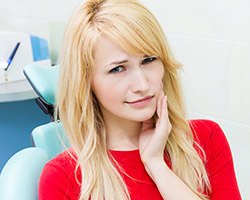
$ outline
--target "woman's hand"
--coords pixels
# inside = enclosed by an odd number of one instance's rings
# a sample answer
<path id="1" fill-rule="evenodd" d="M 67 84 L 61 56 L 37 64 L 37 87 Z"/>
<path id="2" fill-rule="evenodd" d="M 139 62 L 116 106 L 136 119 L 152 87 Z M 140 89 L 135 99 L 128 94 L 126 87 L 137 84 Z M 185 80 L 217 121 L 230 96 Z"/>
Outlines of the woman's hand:
<path id="1" fill-rule="evenodd" d="M 169 120 L 167 106 L 167 96 L 164 96 L 163 91 L 159 96 L 157 102 L 157 106 L 156 111 L 158 118 L 155 127 L 154 126 L 153 122 L 153 118 L 144 122 L 143 123 L 142 128 L 139 139 L 139 148 L 140 154 L 142 161 L 146 167 L 146 169 L 149 164 L 153 162 L 159 162 L 163 161 L 164 155 L 164 151 L 168 137 L 170 133 L 172 127 Z"/>
<path id="2" fill-rule="evenodd" d="M 201 200 L 179 177 L 168 167 L 164 160 L 164 151 L 166 143 L 172 128 L 172 126 L 169 120 L 167 106 L 167 98 L 163 93 L 159 95 L 157 102 L 157 107 L 156 111 L 158 117 L 155 128 L 153 125 L 153 119 L 143 122 L 142 130 L 139 139 L 139 149 L 141 158 L 145 168 L 147 172 L 152 179 L 155 183 L 163 199 L 174 200 L 184 199 L 187 200 Z"/>

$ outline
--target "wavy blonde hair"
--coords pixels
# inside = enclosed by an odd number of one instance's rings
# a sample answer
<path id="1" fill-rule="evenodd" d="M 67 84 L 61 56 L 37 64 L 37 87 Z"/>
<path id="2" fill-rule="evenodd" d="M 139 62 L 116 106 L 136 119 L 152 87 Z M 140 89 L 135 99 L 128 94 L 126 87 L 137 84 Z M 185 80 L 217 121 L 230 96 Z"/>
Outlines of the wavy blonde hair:
<path id="1" fill-rule="evenodd" d="M 67 26 L 64 37 L 64 43 L 61 54 L 60 63 L 61 68 L 57 100 L 57 108 L 59 112 L 60 119 L 69 138 L 71 145 L 77 156 L 78 167 L 80 167 L 82 176 L 80 200 L 94 199 L 123 200 L 130 199 L 128 190 L 122 178 L 108 152 L 106 141 L 107 135 L 103 118 L 97 100 L 93 94 L 91 88 L 92 67 L 94 64 L 94 48 L 100 35 L 106 35 L 114 42 L 119 45 L 128 52 L 136 54 L 153 55 L 160 56 L 165 68 L 163 83 L 164 92 L 168 97 L 168 109 L 170 121 L 172 125 L 172 129 L 166 145 L 166 152 L 170 157 L 173 171 L 183 180 L 190 189 L 203 199 L 207 199 L 206 194 L 210 186 L 204 163 L 195 148 L 200 146 L 194 142 L 192 131 L 185 116 L 185 110 L 180 85 L 178 71 L 181 65 L 175 61 L 169 49 L 163 32 L 158 22 L 148 9 L 136 0 L 88 0 L 81 4 L 72 17 Z"/>

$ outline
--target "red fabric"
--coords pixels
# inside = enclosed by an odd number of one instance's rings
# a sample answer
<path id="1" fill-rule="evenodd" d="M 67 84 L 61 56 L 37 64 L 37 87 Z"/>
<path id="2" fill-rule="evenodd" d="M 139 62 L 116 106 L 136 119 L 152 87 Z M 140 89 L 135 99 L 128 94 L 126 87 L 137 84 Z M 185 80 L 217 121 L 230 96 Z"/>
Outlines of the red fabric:
<path id="1" fill-rule="evenodd" d="M 210 200 L 241 200 L 235 176 L 231 152 L 227 141 L 219 125 L 209 120 L 191 120 L 190 123 L 194 133 L 195 139 L 204 150 L 206 154 L 206 166 L 212 187 L 212 191 L 210 195 Z M 39 200 L 79 200 L 80 187 L 75 178 L 74 172 L 76 163 L 69 155 L 67 152 L 64 152 L 50 161 L 44 168 L 40 178 L 39 191 Z M 128 175 L 134 178 L 134 180 L 124 175 L 122 175 L 130 192 L 131 198 L 133 200 L 160 200 L 162 198 L 156 186 L 147 173 L 140 159 L 139 152 L 138 150 L 133 150 L 131 151 L 110 151 L 111 154 L 125 170 Z M 80 181 L 80 172 L 78 171 L 77 176 Z M 166 161 L 169 167 L 171 165 L 167 159 Z"/>

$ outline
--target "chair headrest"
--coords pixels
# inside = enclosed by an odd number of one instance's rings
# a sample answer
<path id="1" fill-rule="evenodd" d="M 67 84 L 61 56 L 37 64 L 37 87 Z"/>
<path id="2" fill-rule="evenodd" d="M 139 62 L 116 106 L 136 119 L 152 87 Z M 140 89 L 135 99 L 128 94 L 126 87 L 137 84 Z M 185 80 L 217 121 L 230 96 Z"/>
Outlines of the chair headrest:
<path id="1" fill-rule="evenodd" d="M 58 81 L 59 73 L 59 67 L 58 65 L 50 67 L 47 67 L 35 65 L 29 65 L 24 68 L 24 74 L 38 96 L 42 98 L 42 100 L 51 105 L 55 105 L 55 99 Z"/>

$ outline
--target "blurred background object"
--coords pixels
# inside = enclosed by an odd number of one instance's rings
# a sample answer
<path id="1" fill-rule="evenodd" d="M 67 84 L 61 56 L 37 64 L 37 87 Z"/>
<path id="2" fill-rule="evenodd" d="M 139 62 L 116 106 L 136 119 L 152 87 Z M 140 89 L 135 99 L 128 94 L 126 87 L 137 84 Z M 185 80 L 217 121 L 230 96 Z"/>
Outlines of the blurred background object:
<path id="1" fill-rule="evenodd" d="M 48 44 L 47 40 L 36 36 L 25 33 L 20 32 L 16 32 L 0 31 L 0 102 L 8 102 L 13 101 L 30 99 L 36 97 L 32 89 L 25 78 L 23 72 L 24 66 L 31 64 L 42 66 L 51 66 Z"/>

